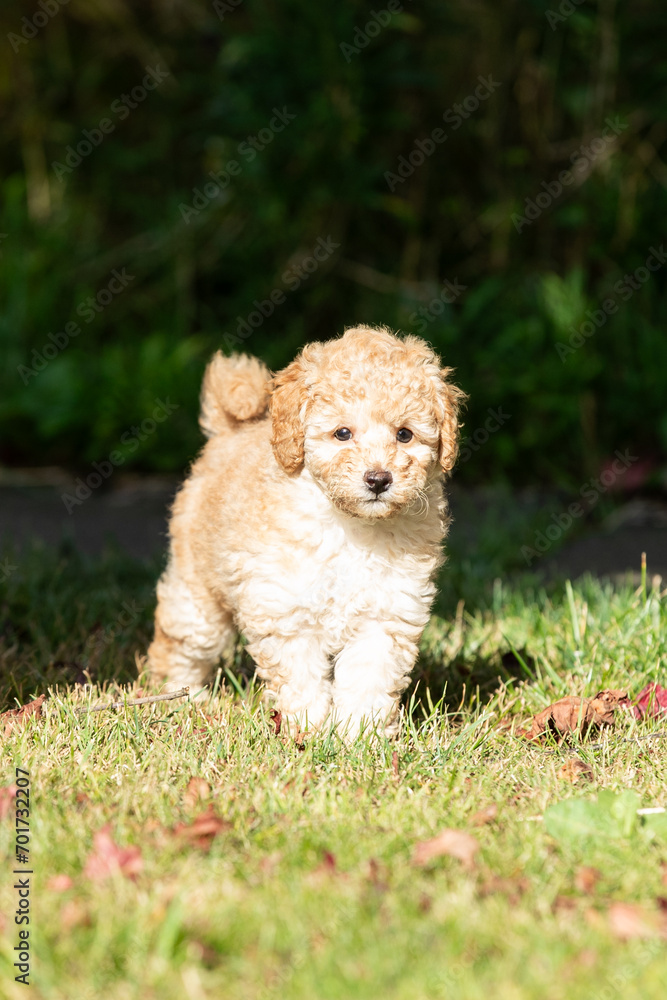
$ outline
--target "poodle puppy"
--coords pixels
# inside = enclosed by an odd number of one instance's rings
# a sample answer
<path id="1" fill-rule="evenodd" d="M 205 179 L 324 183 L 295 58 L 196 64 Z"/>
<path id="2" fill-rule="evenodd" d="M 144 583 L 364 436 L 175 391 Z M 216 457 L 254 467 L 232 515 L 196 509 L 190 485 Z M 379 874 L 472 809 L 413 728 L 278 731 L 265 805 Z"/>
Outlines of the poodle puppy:
<path id="1" fill-rule="evenodd" d="M 334 721 L 350 739 L 370 724 L 392 735 L 398 731 L 400 696 L 408 684 L 435 591 L 434 576 L 443 559 L 441 544 L 450 522 L 442 482 L 454 465 L 458 444 L 458 409 L 465 397 L 429 346 L 415 336 L 397 337 L 387 329 L 358 326 L 329 342 L 308 344 L 294 361 L 272 378 L 260 360 L 242 355 L 212 357 L 203 381 L 200 426 L 209 439 L 174 503 L 170 525 L 170 562 L 158 584 L 154 639 L 148 653 L 148 671 L 170 688 L 202 686 L 241 631 L 273 706 L 298 726 L 316 728 Z"/>

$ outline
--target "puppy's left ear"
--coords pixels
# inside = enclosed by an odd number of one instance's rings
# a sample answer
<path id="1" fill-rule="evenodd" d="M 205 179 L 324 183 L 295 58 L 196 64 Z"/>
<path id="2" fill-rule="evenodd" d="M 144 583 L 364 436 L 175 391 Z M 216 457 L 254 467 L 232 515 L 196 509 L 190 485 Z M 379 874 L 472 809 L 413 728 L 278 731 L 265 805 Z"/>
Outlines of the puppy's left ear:
<path id="1" fill-rule="evenodd" d="M 468 398 L 462 390 L 448 381 L 448 377 L 454 370 L 450 368 L 442 368 L 439 374 L 441 380 L 439 398 L 442 409 L 439 420 L 440 428 L 439 462 L 444 472 L 449 473 L 453 468 L 458 454 L 459 442 L 459 411 Z"/>
<path id="2" fill-rule="evenodd" d="M 309 368 L 306 348 L 295 360 L 273 377 L 271 388 L 270 413 L 272 422 L 271 441 L 274 454 L 279 465 L 289 474 L 294 474 L 302 469 L 304 462 L 304 417 L 307 399 L 307 385 L 306 378 Z"/>

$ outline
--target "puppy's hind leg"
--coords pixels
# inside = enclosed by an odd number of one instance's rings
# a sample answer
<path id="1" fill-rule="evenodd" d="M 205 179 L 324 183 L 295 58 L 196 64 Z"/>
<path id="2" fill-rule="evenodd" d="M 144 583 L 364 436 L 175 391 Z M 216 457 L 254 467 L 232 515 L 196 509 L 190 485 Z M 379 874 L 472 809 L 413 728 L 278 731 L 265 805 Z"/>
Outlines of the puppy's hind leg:
<path id="1" fill-rule="evenodd" d="M 202 590 L 196 592 L 181 579 L 174 567 L 170 564 L 157 586 L 158 603 L 155 616 L 155 634 L 148 651 L 148 669 L 153 680 L 165 682 L 166 690 L 175 690 L 188 685 L 192 696 L 204 686 L 221 657 L 232 650 L 236 634 L 231 613 L 209 594 Z"/>

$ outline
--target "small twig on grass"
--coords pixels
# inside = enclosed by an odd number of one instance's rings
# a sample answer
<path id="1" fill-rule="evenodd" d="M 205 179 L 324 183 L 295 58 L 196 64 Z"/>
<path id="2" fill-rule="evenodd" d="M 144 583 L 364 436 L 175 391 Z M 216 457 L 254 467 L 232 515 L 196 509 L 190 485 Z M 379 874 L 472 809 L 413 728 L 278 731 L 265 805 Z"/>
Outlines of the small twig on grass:
<path id="1" fill-rule="evenodd" d="M 636 741 L 640 741 L 667 737 L 667 730 L 661 730 L 654 733 L 627 738 L 623 738 L 607 742 L 601 742 L 590 744 L 588 745 L 588 749 L 596 749 L 604 747 L 608 749 L 620 744 L 629 743 L 635 743 Z"/>
<path id="2" fill-rule="evenodd" d="M 592 750 L 604 748 L 608 750 L 620 745 L 625 744 L 635 743 L 639 741 L 649 740 L 657 738 L 667 738 L 667 730 L 661 730 L 654 733 L 638 736 L 593 743 L 581 743 L 582 749 Z M 544 748 L 543 753 L 548 754 L 552 754 L 558 752 L 553 748 Z"/>
<path id="3" fill-rule="evenodd" d="M 125 700 L 89 707 L 83 707 L 77 710 L 83 712 L 97 712 L 109 709 L 117 709 L 125 707 L 139 706 L 186 697 L 189 693 L 189 687 L 184 687 L 178 691 L 126 701 Z"/>

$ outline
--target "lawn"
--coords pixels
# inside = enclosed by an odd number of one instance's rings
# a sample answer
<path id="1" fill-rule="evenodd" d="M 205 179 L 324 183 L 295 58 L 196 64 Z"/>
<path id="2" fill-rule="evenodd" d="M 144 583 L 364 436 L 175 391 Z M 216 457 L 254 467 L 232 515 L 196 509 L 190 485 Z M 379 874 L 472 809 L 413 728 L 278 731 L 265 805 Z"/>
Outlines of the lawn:
<path id="1" fill-rule="evenodd" d="M 404 1000 L 663 997 L 667 962 L 667 826 L 664 815 L 636 812 L 666 805 L 667 743 L 658 734 L 662 725 L 617 709 L 613 726 L 582 739 L 529 741 L 519 732 L 532 716 L 560 697 L 622 688 L 634 695 L 650 680 L 665 681 L 665 594 L 658 579 L 641 588 L 592 582 L 541 589 L 533 579 L 480 580 L 470 593 L 446 590 L 423 640 L 423 653 L 407 702 L 403 734 L 395 743 L 369 737 L 347 747 L 333 733 L 294 739 L 262 707 L 242 648 L 209 697 L 92 713 L 79 710 L 115 695 L 138 697 L 136 654 L 146 651 L 158 565 L 143 565 L 113 553 L 92 562 L 64 549 L 11 556 L 0 581 L 0 710 L 48 692 L 41 716 L 9 727 L 2 741 L 1 787 L 13 785 L 17 766 L 30 772 L 30 995 L 15 980 L 16 911 L 14 801 L 5 794 L 1 841 L 6 875 L 0 882 L 0 993 L 11 1000 L 29 995 L 47 1000 L 257 998 Z M 420 845 L 448 828 L 464 832 L 463 848 L 427 859 Z M 563 764 L 576 756 L 591 769 L 574 784 L 558 775 Z"/>

